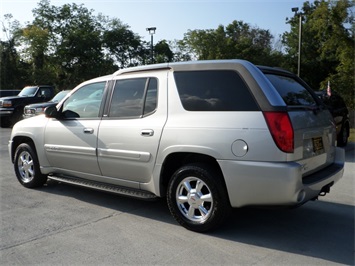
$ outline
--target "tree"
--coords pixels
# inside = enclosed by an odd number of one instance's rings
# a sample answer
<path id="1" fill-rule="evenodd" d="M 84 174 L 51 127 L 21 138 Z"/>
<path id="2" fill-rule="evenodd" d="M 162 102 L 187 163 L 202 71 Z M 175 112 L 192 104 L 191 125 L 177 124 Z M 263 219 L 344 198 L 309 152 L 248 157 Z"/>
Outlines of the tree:
<path id="1" fill-rule="evenodd" d="M 256 27 L 252 27 L 248 24 L 241 21 L 235 21 L 225 27 L 221 24 L 217 29 L 199 30 L 188 31 L 185 35 L 183 41 L 185 45 L 189 46 L 198 59 L 202 60 L 211 59 L 230 59 L 235 58 L 248 60 L 256 64 L 273 65 L 278 66 L 281 62 L 282 54 L 272 49 L 272 43 L 273 37 L 268 30 L 264 30 Z"/>
<path id="2" fill-rule="evenodd" d="M 354 25 L 354 19 L 351 11 L 354 6 L 354 1 L 345 0 L 331 1 L 323 1 L 314 1 L 314 3 L 305 2 L 302 9 L 303 16 L 302 29 L 301 68 L 301 77 L 307 81 L 314 90 L 326 88 L 327 81 L 330 81 L 332 88 L 338 91 L 346 100 L 348 107 L 354 108 Z M 291 26 L 291 31 L 283 34 L 283 42 L 287 57 L 287 66 L 291 71 L 295 72 L 297 68 L 298 44 L 298 33 L 299 21 L 298 17 L 294 17 L 287 21 Z M 351 25 L 351 29 L 345 27 Z"/>
<path id="3" fill-rule="evenodd" d="M 118 19 L 110 19 L 106 17 L 101 16 L 100 21 L 102 25 L 103 37 L 103 44 L 104 48 L 108 51 L 107 55 L 112 57 L 119 67 L 122 68 L 138 65 L 144 60 L 144 54 L 145 47 L 142 43 L 140 37 L 136 34 L 129 30 L 129 26 L 124 24 Z"/>
<path id="4" fill-rule="evenodd" d="M 36 26 L 37 25 L 29 25 L 22 29 L 22 38 L 19 39 L 24 41 L 23 44 L 27 43 L 27 47 L 25 47 L 24 52 L 28 54 L 29 58 L 27 62 L 31 67 L 30 76 L 32 77 L 33 83 L 38 84 L 50 84 L 53 77 L 52 73 L 48 69 L 48 62 L 46 54 L 48 47 L 48 39 L 49 35 L 47 30 Z"/>
<path id="5" fill-rule="evenodd" d="M 130 30 L 128 25 L 124 25 L 119 19 L 111 19 L 101 14 L 97 16 L 93 16 L 93 10 L 89 10 L 82 5 L 72 4 L 65 4 L 59 7 L 51 5 L 49 0 L 43 0 L 38 3 L 38 7 L 33 10 L 34 17 L 34 21 L 21 29 L 21 44 L 24 49 L 22 55 L 32 67 L 31 78 L 36 81 L 44 81 L 49 79 L 53 82 L 61 89 L 71 88 L 83 81 L 95 77 L 111 73 L 120 68 L 141 64 L 144 60 L 145 53 L 144 48 L 139 36 Z"/>
<path id="6" fill-rule="evenodd" d="M 174 55 L 170 48 L 170 47 L 167 41 L 165 40 L 161 40 L 156 44 L 154 48 L 155 53 L 155 62 L 157 63 L 172 62 L 174 57 Z"/>
<path id="7" fill-rule="evenodd" d="M 2 22 L 2 29 L 6 36 L 7 40 L 0 40 L 0 89 L 19 89 L 23 87 L 27 82 L 25 70 L 27 66 L 21 59 L 19 54 L 16 48 L 17 37 L 16 33 L 20 25 L 18 21 L 13 19 L 12 15 L 6 14 L 4 17 L 4 22 Z"/>
<path id="8" fill-rule="evenodd" d="M 186 44 L 184 40 L 175 40 L 173 41 L 169 41 L 169 46 L 173 54 L 173 62 L 189 61 L 193 60 L 194 56 L 188 45 Z"/>
<path id="9" fill-rule="evenodd" d="M 112 71 L 113 61 L 105 57 L 103 53 L 100 25 L 96 17 L 92 15 L 92 10 L 89 10 L 82 5 L 72 4 L 66 4 L 60 7 L 51 6 L 49 0 L 42 0 L 33 11 L 35 18 L 34 22 L 29 26 L 39 28 L 48 33 L 48 38 L 46 55 L 50 57 L 50 61 L 51 69 L 54 73 L 57 85 L 61 88 L 71 88 L 81 82 L 88 79 L 105 74 Z M 41 36 L 37 34 L 37 39 Z M 34 44 L 30 43 L 31 47 Z"/>

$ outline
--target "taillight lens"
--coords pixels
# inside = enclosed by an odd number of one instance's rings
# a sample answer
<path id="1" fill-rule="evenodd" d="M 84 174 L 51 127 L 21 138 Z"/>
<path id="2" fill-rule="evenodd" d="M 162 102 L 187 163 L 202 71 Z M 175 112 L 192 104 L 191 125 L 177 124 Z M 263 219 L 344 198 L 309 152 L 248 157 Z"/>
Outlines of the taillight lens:
<path id="1" fill-rule="evenodd" d="M 268 125 L 268 127 L 277 146 L 281 151 L 288 153 L 292 153 L 294 150 L 294 131 L 289 117 L 286 112 L 264 112 L 264 116 Z"/>

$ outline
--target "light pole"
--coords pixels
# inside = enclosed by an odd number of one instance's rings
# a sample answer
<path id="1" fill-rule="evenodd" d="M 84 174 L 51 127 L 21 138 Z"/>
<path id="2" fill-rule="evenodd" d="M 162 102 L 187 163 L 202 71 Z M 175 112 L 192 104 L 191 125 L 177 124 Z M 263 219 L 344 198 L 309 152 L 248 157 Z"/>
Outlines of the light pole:
<path id="1" fill-rule="evenodd" d="M 305 15 L 301 12 L 298 12 L 299 8 L 297 7 L 295 7 L 291 9 L 295 14 L 295 16 L 299 16 L 299 34 L 298 51 L 298 69 L 297 74 L 300 78 L 300 74 L 301 58 L 301 54 L 302 36 L 302 16 Z"/>
<path id="2" fill-rule="evenodd" d="M 153 34 L 155 34 L 156 28 L 157 27 L 148 27 L 150 28 L 146 28 L 146 29 L 149 33 L 151 36 L 151 63 L 152 65 L 154 61 L 153 54 Z"/>

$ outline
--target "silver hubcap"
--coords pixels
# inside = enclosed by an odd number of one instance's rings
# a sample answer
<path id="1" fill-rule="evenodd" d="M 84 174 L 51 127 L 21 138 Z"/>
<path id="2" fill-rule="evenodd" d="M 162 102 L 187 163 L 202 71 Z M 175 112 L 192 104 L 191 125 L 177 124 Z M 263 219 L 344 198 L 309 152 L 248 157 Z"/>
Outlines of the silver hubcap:
<path id="1" fill-rule="evenodd" d="M 188 177 L 181 181 L 177 188 L 176 197 L 177 204 L 179 209 L 184 216 L 188 219 L 192 221 L 198 222 L 202 222 L 206 220 L 210 215 L 212 211 L 213 207 L 213 198 L 210 190 L 208 186 L 201 180 L 195 177 Z"/>
<path id="2" fill-rule="evenodd" d="M 34 167 L 33 160 L 31 156 L 27 151 L 22 151 L 17 162 L 18 171 L 21 177 L 21 180 L 25 183 L 27 183 L 33 180 L 34 176 Z"/>

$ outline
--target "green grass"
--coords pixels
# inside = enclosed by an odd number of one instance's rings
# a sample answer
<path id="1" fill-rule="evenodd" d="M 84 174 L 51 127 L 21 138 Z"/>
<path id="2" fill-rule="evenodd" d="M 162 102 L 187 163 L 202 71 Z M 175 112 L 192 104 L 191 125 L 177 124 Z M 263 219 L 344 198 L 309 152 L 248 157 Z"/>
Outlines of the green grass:
<path id="1" fill-rule="evenodd" d="M 348 141 L 349 142 L 355 142 L 355 128 L 351 128 L 350 131 L 350 135 Z"/>

